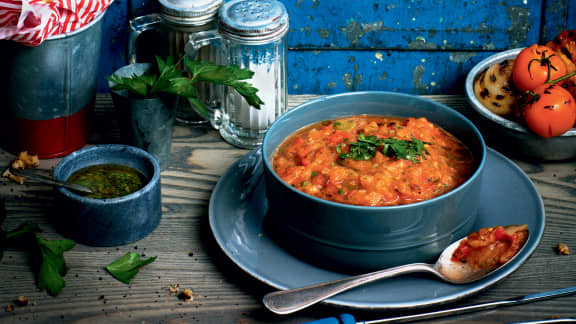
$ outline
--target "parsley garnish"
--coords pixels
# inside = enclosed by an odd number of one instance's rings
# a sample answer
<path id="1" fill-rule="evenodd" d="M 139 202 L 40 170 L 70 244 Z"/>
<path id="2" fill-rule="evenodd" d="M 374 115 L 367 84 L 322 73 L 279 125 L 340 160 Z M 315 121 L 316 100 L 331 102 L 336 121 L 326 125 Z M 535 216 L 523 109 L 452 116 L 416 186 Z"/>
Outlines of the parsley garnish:
<path id="1" fill-rule="evenodd" d="M 349 144 L 349 153 L 342 153 L 340 146 L 336 148 L 337 152 L 341 160 L 349 158 L 356 160 L 368 160 L 373 159 L 379 149 L 384 155 L 398 159 L 404 159 L 409 160 L 415 163 L 418 162 L 418 156 L 425 158 L 424 153 L 429 154 L 423 144 L 432 144 L 412 137 L 412 140 L 403 140 L 392 138 L 379 138 L 374 135 L 365 136 L 364 134 L 360 134 L 357 139 L 357 142 Z"/>
<path id="2" fill-rule="evenodd" d="M 204 104 L 199 98 L 196 83 L 201 81 L 225 85 L 234 89 L 254 108 L 259 109 L 263 102 L 257 95 L 258 90 L 249 83 L 241 80 L 251 79 L 255 72 L 246 69 L 242 69 L 236 65 L 227 66 L 214 64 L 210 62 L 194 61 L 183 57 L 184 69 L 178 67 L 180 62 L 169 56 L 164 60 L 156 55 L 156 65 L 151 69 L 142 75 L 133 75 L 129 77 L 121 77 L 114 74 L 106 78 L 113 83 L 112 90 L 127 90 L 136 95 L 145 98 L 150 98 L 162 94 L 169 94 L 184 97 L 202 113 L 205 117 L 209 116 Z"/>

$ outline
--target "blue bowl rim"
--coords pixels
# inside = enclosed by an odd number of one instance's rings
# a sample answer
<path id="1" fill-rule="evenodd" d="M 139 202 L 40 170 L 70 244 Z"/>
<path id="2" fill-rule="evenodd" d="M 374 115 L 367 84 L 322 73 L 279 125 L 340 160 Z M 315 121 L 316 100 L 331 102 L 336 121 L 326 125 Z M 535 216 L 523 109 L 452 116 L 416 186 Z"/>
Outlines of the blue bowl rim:
<path id="1" fill-rule="evenodd" d="M 153 174 L 146 185 L 142 188 L 130 194 L 114 198 L 109 198 L 103 199 L 86 197 L 75 193 L 63 187 L 58 187 L 59 192 L 68 198 L 84 203 L 102 205 L 114 203 L 121 203 L 125 201 L 131 200 L 151 191 L 156 184 L 160 182 L 160 168 L 159 163 L 156 158 L 149 153 L 139 148 L 132 146 L 120 144 L 103 144 L 99 145 L 95 145 L 83 148 L 70 154 L 62 159 L 56 166 L 53 173 L 55 178 L 62 181 L 66 180 L 59 177 L 64 165 L 71 163 L 80 156 L 93 151 L 113 151 L 143 157 L 151 163 L 153 167 Z"/>
<path id="2" fill-rule="evenodd" d="M 439 102 L 423 97 L 408 94 L 383 91 L 361 91 L 357 92 L 350 92 L 324 96 L 304 102 L 289 110 L 278 118 L 269 128 L 264 137 L 261 152 L 265 167 L 281 185 L 295 193 L 321 204 L 325 204 L 329 206 L 361 211 L 364 210 L 374 211 L 383 210 L 392 211 L 398 209 L 415 208 L 424 207 L 427 205 L 433 204 L 439 200 L 446 199 L 462 190 L 479 177 L 480 177 L 485 164 L 487 151 L 485 142 L 480 132 L 474 124 L 461 113 Z M 481 145 L 481 154 L 479 163 L 473 175 L 466 181 L 456 188 L 442 195 L 426 200 L 409 204 L 388 206 L 366 206 L 347 204 L 322 199 L 311 195 L 294 188 L 288 184 L 275 173 L 266 155 L 266 147 L 275 128 L 285 119 L 298 112 L 308 106 L 324 101 L 337 99 L 346 96 L 362 96 L 364 95 L 371 95 L 394 96 L 420 100 L 449 111 L 457 116 L 471 128 L 473 132 L 479 140 Z M 310 126 L 320 120 L 309 123 Z"/>

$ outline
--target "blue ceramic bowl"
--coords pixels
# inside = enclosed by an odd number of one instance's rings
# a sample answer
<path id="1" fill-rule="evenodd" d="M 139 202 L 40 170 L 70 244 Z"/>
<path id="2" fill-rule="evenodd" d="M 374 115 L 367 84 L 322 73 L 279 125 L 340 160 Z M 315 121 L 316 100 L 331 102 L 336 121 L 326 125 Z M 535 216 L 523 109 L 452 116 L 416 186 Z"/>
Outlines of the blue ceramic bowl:
<path id="1" fill-rule="evenodd" d="M 384 92 L 355 92 L 319 98 L 300 105 L 281 116 L 269 129 L 264 139 L 262 149 L 267 197 L 269 208 L 265 223 L 266 229 L 279 244 L 296 255 L 319 266 L 349 272 L 373 270 L 407 263 L 432 261 L 451 242 L 467 235 L 472 229 L 478 212 L 481 181 L 486 155 L 486 146 L 480 133 L 474 125 L 461 114 L 442 104 L 416 96 Z M 360 114 L 405 117 L 424 117 L 454 135 L 470 148 L 475 156 L 476 170 L 464 184 L 444 195 L 425 201 L 406 205 L 375 207 L 358 206 L 332 202 L 314 197 L 295 189 L 286 183 L 273 171 L 271 163 L 274 152 L 285 138 L 304 127 L 321 121 Z"/>
<path id="2" fill-rule="evenodd" d="M 139 148 L 123 145 L 110 144 L 93 146 L 74 152 L 61 160 L 57 165 L 54 171 L 54 178 L 63 181 L 67 180 L 76 170 L 98 164 L 118 164 L 134 168 L 139 171 L 148 179 L 148 183 L 141 189 L 131 194 L 116 198 L 104 199 L 88 198 L 62 187 L 57 188 L 58 198 L 58 208 L 59 212 L 57 226 L 68 237 L 79 243 L 92 246 L 116 246 L 131 243 L 144 237 L 154 230 L 160 222 L 161 216 L 161 198 L 160 167 L 157 160 L 149 153 Z"/>

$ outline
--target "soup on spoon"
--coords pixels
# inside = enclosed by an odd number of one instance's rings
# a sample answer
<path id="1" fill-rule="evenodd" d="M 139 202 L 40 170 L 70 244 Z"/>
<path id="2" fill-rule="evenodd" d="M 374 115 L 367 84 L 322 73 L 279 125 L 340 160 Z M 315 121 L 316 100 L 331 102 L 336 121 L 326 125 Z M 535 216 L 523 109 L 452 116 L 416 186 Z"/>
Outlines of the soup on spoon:
<path id="1" fill-rule="evenodd" d="M 449 245 L 441 254 L 435 264 L 417 263 L 399 266 L 374 272 L 304 287 L 270 293 L 264 296 L 263 303 L 271 311 L 278 314 L 289 314 L 305 308 L 340 293 L 367 283 L 377 280 L 415 272 L 428 272 L 447 282 L 455 284 L 465 284 L 479 280 L 511 261 L 519 252 L 528 240 L 529 233 L 527 224 L 483 228 Z"/>

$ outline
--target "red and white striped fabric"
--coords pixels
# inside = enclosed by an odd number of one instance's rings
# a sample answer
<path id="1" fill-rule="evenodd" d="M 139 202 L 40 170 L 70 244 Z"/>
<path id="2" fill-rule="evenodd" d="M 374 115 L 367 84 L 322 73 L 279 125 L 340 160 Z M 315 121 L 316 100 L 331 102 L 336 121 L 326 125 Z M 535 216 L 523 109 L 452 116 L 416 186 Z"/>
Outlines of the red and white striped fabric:
<path id="1" fill-rule="evenodd" d="M 51 36 L 73 31 L 78 28 L 88 23 L 105 10 L 111 4 L 113 0 L 0 0 L 0 39 L 14 40 L 23 44 L 33 46 L 37 46 L 45 39 Z"/>

